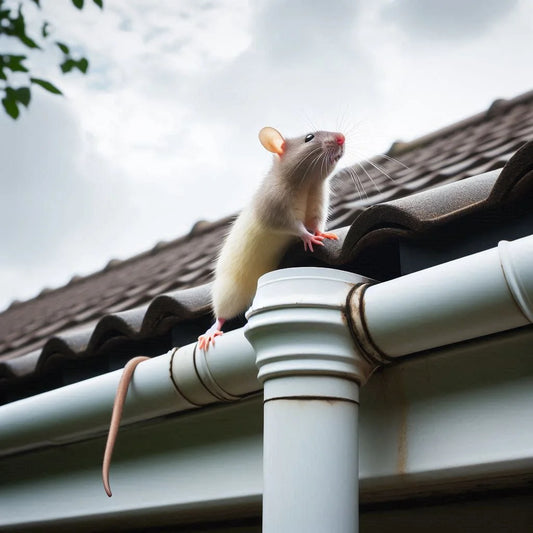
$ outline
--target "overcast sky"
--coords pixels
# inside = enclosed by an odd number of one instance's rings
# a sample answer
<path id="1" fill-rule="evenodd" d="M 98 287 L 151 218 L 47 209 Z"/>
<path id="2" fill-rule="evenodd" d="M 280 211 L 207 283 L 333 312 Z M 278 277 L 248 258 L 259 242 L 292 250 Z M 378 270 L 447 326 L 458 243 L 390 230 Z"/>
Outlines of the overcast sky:
<path id="1" fill-rule="evenodd" d="M 316 129 L 346 130 L 348 153 L 339 166 L 386 150 L 395 139 L 409 140 L 487 108 L 495 98 L 516 96 L 533 88 L 533 2 L 526 0 L 290 0 L 273 1 L 217 0 L 106 0 L 103 12 L 91 4 L 79 13 L 68 0 L 42 0 L 42 15 L 55 24 L 55 38 L 75 45 L 91 59 L 89 75 L 58 75 L 59 51 L 34 57 L 34 75 L 52 80 L 65 91 L 66 97 L 51 96 L 35 87 L 31 107 L 17 122 L 0 115 L 0 310 L 12 300 L 34 297 L 42 288 L 62 286 L 75 274 L 87 274 L 103 268 L 110 258 L 126 258 L 187 232 L 198 219 L 216 220 L 241 208 L 270 166 L 270 157 L 256 140 L 259 128 L 271 124 L 288 137 Z M 6 42 L 0 39 L 0 51 L 6 51 Z M 28 8 L 29 19 L 40 16 Z"/>

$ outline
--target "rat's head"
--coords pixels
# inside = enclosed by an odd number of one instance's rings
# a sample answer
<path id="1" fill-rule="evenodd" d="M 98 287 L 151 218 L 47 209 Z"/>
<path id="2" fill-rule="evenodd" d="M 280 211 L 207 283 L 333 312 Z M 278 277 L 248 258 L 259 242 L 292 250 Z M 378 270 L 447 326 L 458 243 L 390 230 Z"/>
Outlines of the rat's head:
<path id="1" fill-rule="evenodd" d="M 265 127 L 259 133 L 259 138 L 264 148 L 275 154 L 274 169 L 277 174 L 300 185 L 305 180 L 323 180 L 327 178 L 344 152 L 345 136 L 341 133 L 322 131 L 311 132 L 296 138 L 285 139 L 276 129 L 269 127 Z"/>

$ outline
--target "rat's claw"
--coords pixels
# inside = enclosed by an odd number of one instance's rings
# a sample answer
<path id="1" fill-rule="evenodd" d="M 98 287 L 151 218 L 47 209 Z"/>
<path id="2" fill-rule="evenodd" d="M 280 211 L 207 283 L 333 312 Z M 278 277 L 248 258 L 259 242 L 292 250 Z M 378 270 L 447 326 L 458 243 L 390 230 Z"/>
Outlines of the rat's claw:
<path id="1" fill-rule="evenodd" d="M 198 337 L 198 347 L 203 350 L 206 342 L 206 336 L 204 335 L 202 335 Z"/>
<path id="2" fill-rule="evenodd" d="M 201 350 L 208 351 L 210 344 L 215 345 L 215 338 L 223 334 L 223 332 L 219 330 L 216 330 L 211 333 L 207 333 L 198 337 L 198 346 Z"/>
<path id="3" fill-rule="evenodd" d="M 338 240 L 338 236 L 334 233 L 330 232 L 327 232 L 325 233 L 318 230 L 316 230 L 314 235 L 316 236 L 314 237 L 321 237 L 322 239 L 326 238 L 324 239 Z"/>

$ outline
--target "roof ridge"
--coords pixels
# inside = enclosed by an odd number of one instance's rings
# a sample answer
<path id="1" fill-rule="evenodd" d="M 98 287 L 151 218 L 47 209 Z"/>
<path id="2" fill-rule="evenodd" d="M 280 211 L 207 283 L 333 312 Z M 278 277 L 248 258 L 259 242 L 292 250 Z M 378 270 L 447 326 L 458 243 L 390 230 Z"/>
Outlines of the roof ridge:
<path id="1" fill-rule="evenodd" d="M 501 114 L 511 107 L 533 100 L 533 89 L 515 97 L 507 99 L 503 98 L 498 98 L 494 100 L 490 106 L 483 111 L 451 124 L 425 135 L 423 135 L 410 141 L 403 141 L 399 140 L 392 143 L 391 147 L 387 150 L 386 155 L 395 157 L 427 144 L 437 139 L 450 134 L 461 128 L 475 124 L 484 120 L 492 118 Z"/>

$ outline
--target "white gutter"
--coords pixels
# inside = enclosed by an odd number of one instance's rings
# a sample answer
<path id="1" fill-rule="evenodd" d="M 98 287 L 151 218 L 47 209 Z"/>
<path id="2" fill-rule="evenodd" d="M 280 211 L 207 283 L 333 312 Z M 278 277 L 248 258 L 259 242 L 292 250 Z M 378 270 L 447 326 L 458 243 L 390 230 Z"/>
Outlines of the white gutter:
<path id="1" fill-rule="evenodd" d="M 217 346 L 206 354 L 196 349 L 196 343 L 140 363 L 137 368 L 129 390 L 122 420 L 123 424 L 129 424 L 195 408 L 220 401 L 230 401 L 260 390 L 255 363 L 255 354 L 241 330 L 225 334 L 223 339 L 217 339 Z M 122 371 L 116 371 L 9 404 L 0 407 L 0 457 L 39 448 L 78 441 L 107 432 L 113 401 Z"/>
<path id="2" fill-rule="evenodd" d="M 328 531 L 352 531 L 357 518 L 357 482 L 344 477 L 350 468 L 353 479 L 357 470 L 357 435 L 356 428 L 358 383 L 363 383 L 376 364 L 392 358 L 530 324 L 533 312 L 533 235 L 493 249 L 380 284 L 353 287 L 360 279 L 352 274 L 329 269 L 292 269 L 273 272 L 262 278 L 250 314 L 247 334 L 255 349 L 245 339 L 243 329 L 223 335 L 206 355 L 193 344 L 138 365 L 123 416 L 127 424 L 221 401 L 231 401 L 261 390 L 257 377 L 256 358 L 265 390 L 265 511 L 265 531 L 295 531 L 293 516 L 306 521 L 305 531 L 320 531 L 306 526 L 315 505 L 340 527 Z M 116 372 L 0 407 L 0 455 L 7 455 L 40 447 L 83 439 L 106 430 L 120 372 Z M 346 319 L 353 323 L 352 333 L 359 350 L 351 344 Z"/>
<path id="3" fill-rule="evenodd" d="M 363 352 L 377 363 L 422 351 L 525 326 L 533 322 L 533 235 L 510 242 L 503 241 L 495 248 L 468 256 L 380 284 L 358 287 L 350 297 L 348 306 L 353 324 L 352 328 Z"/>

